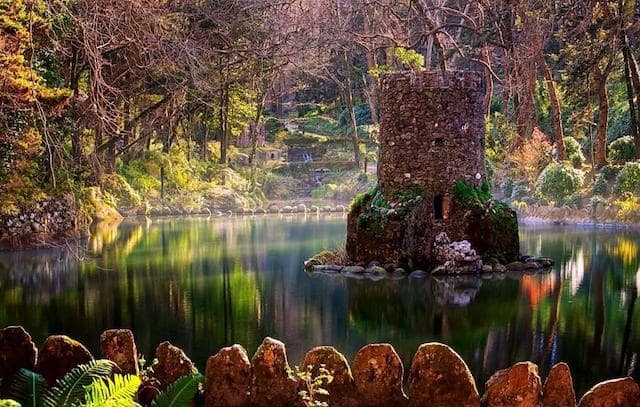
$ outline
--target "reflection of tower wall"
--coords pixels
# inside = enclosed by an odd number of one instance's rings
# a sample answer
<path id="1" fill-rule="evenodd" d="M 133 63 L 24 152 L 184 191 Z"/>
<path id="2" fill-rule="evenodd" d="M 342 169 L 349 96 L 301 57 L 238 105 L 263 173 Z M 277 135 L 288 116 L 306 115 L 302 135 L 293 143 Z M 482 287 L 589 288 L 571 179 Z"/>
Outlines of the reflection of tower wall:
<path id="1" fill-rule="evenodd" d="M 382 100 L 380 142 L 380 155 L 378 171 L 379 186 L 386 194 L 415 185 L 436 195 L 449 193 L 456 181 L 464 180 L 471 184 L 480 185 L 485 175 L 484 137 L 485 133 L 482 76 L 477 72 L 465 71 L 442 74 L 433 72 L 418 73 L 410 72 L 393 73 L 385 76 L 382 83 Z"/>

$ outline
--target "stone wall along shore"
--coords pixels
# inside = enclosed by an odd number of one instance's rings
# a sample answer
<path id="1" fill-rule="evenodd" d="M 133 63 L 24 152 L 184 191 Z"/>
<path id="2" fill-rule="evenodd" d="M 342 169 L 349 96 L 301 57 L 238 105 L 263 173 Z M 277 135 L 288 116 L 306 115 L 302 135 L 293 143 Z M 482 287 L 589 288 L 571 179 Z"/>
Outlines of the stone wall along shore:
<path id="1" fill-rule="evenodd" d="M 333 374 L 334 380 L 323 387 L 330 393 L 321 400 L 332 406 L 385 407 L 389 406 L 432 407 L 576 407 L 576 398 L 569 366 L 561 362 L 554 366 L 545 380 L 541 378 L 536 365 L 526 361 L 497 372 L 487 381 L 485 394 L 480 395 L 475 381 L 463 359 L 451 347 L 438 343 L 429 343 L 419 346 L 409 369 L 408 381 L 404 382 L 404 367 L 392 344 L 369 344 L 360 349 L 351 363 L 332 346 L 313 347 L 304 358 L 300 367 L 311 366 L 314 374 L 322 364 Z M 303 406 L 298 393 L 304 386 L 292 374 L 283 342 L 266 337 L 251 359 L 241 345 L 226 347 L 208 359 L 205 369 L 203 393 L 198 395 L 196 405 L 223 407 L 240 406 L 270 407 L 277 406 Z M 94 356 L 84 345 L 66 336 L 49 336 L 38 349 L 27 332 L 21 327 L 8 327 L 0 330 L 0 376 L 2 383 L 0 398 L 8 387 L 14 374 L 21 368 L 34 370 L 43 375 L 48 384 L 52 384 L 75 366 L 92 360 Z M 141 402 L 149 399 L 180 377 L 198 371 L 183 350 L 164 341 L 156 349 L 154 357 L 158 360 L 151 376 L 141 386 L 137 396 Z M 598 383 L 578 401 L 578 407 L 640 407 L 640 386 L 628 377 Z M 101 336 L 100 357 L 114 361 L 124 373 L 138 374 L 138 354 L 133 333 L 129 329 L 106 330 Z"/>
<path id="2" fill-rule="evenodd" d="M 43 246 L 55 240 L 62 238 L 74 236 L 77 231 L 77 211 L 73 194 L 66 194 L 61 197 L 43 200 L 21 209 L 19 213 L 11 215 L 0 215 L 0 248 L 12 249 L 36 246 Z"/>

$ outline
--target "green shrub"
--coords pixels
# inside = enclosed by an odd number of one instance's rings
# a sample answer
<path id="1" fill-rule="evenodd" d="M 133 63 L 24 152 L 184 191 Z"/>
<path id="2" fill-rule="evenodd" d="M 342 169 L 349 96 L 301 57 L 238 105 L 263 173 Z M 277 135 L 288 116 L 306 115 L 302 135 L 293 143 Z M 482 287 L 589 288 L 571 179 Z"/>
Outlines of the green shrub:
<path id="1" fill-rule="evenodd" d="M 633 160 L 635 157 L 635 146 L 633 138 L 630 136 L 625 136 L 616 140 L 609 144 L 609 157 L 613 162 L 621 164 Z"/>
<path id="2" fill-rule="evenodd" d="M 140 196 L 130 185 L 124 177 L 118 174 L 105 174 L 102 179 L 102 186 L 104 191 L 112 195 L 116 201 L 115 203 L 118 208 L 128 208 L 128 209 L 140 206 L 142 204 L 142 200 Z"/>
<path id="3" fill-rule="evenodd" d="M 486 119 L 486 135 L 485 148 L 488 162 L 502 165 L 506 160 L 509 148 L 518 137 L 517 129 L 506 117 L 499 113 L 495 113 Z"/>
<path id="4" fill-rule="evenodd" d="M 618 175 L 615 183 L 614 192 L 621 195 L 626 193 L 630 193 L 640 197 L 640 162 L 627 162 Z"/>
<path id="5" fill-rule="evenodd" d="M 372 124 L 372 117 L 370 108 L 368 104 L 360 104 L 355 106 L 354 110 L 355 110 L 356 121 L 358 126 Z M 344 109 L 341 113 L 338 120 L 338 125 L 342 127 L 350 127 L 351 123 L 348 110 Z"/>
<path id="6" fill-rule="evenodd" d="M 583 173 L 580 171 L 562 163 L 552 162 L 543 170 L 538 179 L 536 185 L 536 194 L 543 199 L 548 199 L 558 204 L 564 204 L 567 199 L 577 193 L 582 185 L 583 181 Z"/>
<path id="7" fill-rule="evenodd" d="M 477 205 L 482 206 L 488 201 L 492 199 L 489 183 L 485 181 L 481 187 L 479 188 L 472 186 L 463 181 L 457 181 L 454 187 L 454 196 L 463 203 L 470 205 Z"/>
<path id="8" fill-rule="evenodd" d="M 584 205 L 584 199 L 583 197 L 579 192 L 568 197 L 564 200 L 564 205 L 571 206 L 569 207 L 582 208 Z"/>
<path id="9" fill-rule="evenodd" d="M 515 187 L 513 180 L 509 178 L 507 178 L 502 182 L 501 186 L 501 190 L 504 196 L 508 198 L 512 196 L 514 189 L 514 185 Z"/>
<path id="10" fill-rule="evenodd" d="M 594 195 L 603 196 L 608 196 L 609 192 L 609 184 L 604 174 L 602 172 L 597 175 L 597 176 L 595 181 L 593 185 L 593 193 Z"/>
<path id="11" fill-rule="evenodd" d="M 580 157 L 579 155 L 573 155 L 575 156 L 571 156 L 569 159 L 571 163 L 574 168 L 581 168 L 584 163 L 584 157 Z"/>
<path id="12" fill-rule="evenodd" d="M 516 200 L 522 200 L 528 196 L 529 196 L 530 192 L 529 187 L 528 187 L 526 182 L 518 182 L 513 185 L 513 187 L 511 195 L 511 199 Z"/>
<path id="13" fill-rule="evenodd" d="M 622 168 L 622 166 L 610 165 L 606 165 L 600 169 L 600 173 L 604 176 L 607 181 L 612 181 L 616 179 L 619 173 Z"/>
<path id="14" fill-rule="evenodd" d="M 575 138 L 571 137 L 565 137 L 564 142 L 568 158 L 574 167 L 579 168 L 583 165 L 585 161 L 585 157 L 579 142 Z"/>
<path id="15" fill-rule="evenodd" d="M 275 141 L 277 133 L 285 129 L 284 124 L 278 119 L 274 117 L 270 117 L 265 120 L 265 129 L 267 133 L 267 139 L 272 142 Z"/>
<path id="16" fill-rule="evenodd" d="M 640 221 L 640 203 L 638 198 L 630 193 L 625 193 L 621 199 L 615 201 L 615 203 L 618 208 L 615 215 L 616 219 L 623 222 L 632 222 L 634 223 Z"/>
<path id="17" fill-rule="evenodd" d="M 337 136 L 340 134 L 340 130 L 337 126 L 335 120 L 326 117 L 318 116 L 306 118 L 300 123 L 300 128 L 306 132 L 318 134 L 331 137 L 333 136 Z"/>

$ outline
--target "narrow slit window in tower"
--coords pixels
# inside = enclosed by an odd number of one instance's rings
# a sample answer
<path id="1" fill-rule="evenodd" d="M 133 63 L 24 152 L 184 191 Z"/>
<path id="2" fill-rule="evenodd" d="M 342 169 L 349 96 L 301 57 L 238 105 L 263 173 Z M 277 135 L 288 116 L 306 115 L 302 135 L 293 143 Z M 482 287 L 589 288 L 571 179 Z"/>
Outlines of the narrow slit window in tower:
<path id="1" fill-rule="evenodd" d="M 437 195 L 439 196 L 435 196 L 434 201 L 434 219 L 437 220 L 442 220 L 444 219 L 443 200 L 443 196 Z"/>

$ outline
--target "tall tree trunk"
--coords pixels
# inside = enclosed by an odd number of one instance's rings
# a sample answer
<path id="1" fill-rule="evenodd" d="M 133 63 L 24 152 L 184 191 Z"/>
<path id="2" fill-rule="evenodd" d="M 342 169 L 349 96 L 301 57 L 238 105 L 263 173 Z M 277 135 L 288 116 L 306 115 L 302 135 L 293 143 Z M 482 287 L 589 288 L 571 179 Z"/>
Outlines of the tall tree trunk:
<path id="1" fill-rule="evenodd" d="M 259 125 L 262 115 L 264 106 L 266 99 L 266 91 L 259 91 L 258 93 L 256 113 L 253 126 L 251 128 L 251 139 L 252 143 L 251 158 L 251 189 L 254 190 L 256 185 L 257 154 L 258 134 Z"/>
<path id="2" fill-rule="evenodd" d="M 228 161 L 227 156 L 227 152 L 229 133 L 229 125 L 228 121 L 229 107 L 229 89 L 226 85 L 221 94 L 220 105 L 220 164 L 226 165 Z"/>
<path id="3" fill-rule="evenodd" d="M 346 84 L 344 90 L 344 94 L 345 104 L 349 114 L 352 129 L 351 133 L 351 137 L 354 153 L 354 161 L 357 168 L 360 168 L 360 157 L 357 124 L 357 119 L 355 113 L 355 108 L 352 85 L 351 74 L 351 69 L 346 52 L 344 51 L 343 58 L 346 76 Z"/>
<path id="4" fill-rule="evenodd" d="M 201 158 L 206 161 L 208 156 L 208 148 L 209 136 L 210 128 L 207 122 L 208 113 L 208 109 L 205 108 L 205 110 L 203 114 L 203 119 L 201 124 L 204 126 L 203 138 L 201 148 Z"/>
<path id="5" fill-rule="evenodd" d="M 493 93 L 494 87 L 493 77 L 491 71 L 491 61 L 490 56 L 489 49 L 486 45 L 483 49 L 483 58 L 486 65 L 484 71 L 486 87 L 484 100 L 483 101 L 484 110 L 486 117 L 490 115 L 492 97 Z"/>
<path id="6" fill-rule="evenodd" d="M 538 59 L 538 63 L 542 70 L 545 78 L 546 85 L 550 100 L 553 126 L 554 127 L 555 143 L 559 160 L 565 160 L 568 158 L 564 142 L 564 135 L 562 123 L 561 109 L 553 76 L 551 71 L 542 52 L 540 52 Z"/>
<path id="7" fill-rule="evenodd" d="M 606 155 L 608 124 L 608 111 L 609 107 L 608 102 L 608 94 L 606 84 L 606 77 L 600 68 L 596 65 L 594 73 L 596 83 L 599 111 L 597 127 L 595 153 L 595 163 L 596 168 L 601 168 L 607 164 Z"/>
<path id="8" fill-rule="evenodd" d="M 627 92 L 627 96 L 629 108 L 630 124 L 630 131 L 634 141 L 635 149 L 635 157 L 640 159 L 640 141 L 638 123 L 640 119 L 638 115 L 638 109 L 635 100 L 634 90 L 631 73 L 632 65 L 630 51 L 628 45 L 627 40 L 625 35 L 623 47 L 624 67 Z"/>
<path id="9" fill-rule="evenodd" d="M 363 75 L 363 84 L 365 89 L 367 89 L 366 94 L 371 113 L 372 122 L 375 124 L 379 123 L 378 111 L 379 91 L 379 83 L 377 78 L 373 77 L 370 73 L 377 65 L 374 51 L 368 47 L 365 51 L 365 58 L 367 66 L 367 76 Z M 365 35 L 370 35 L 370 26 L 369 15 L 365 14 L 363 18 L 363 31 Z"/>

